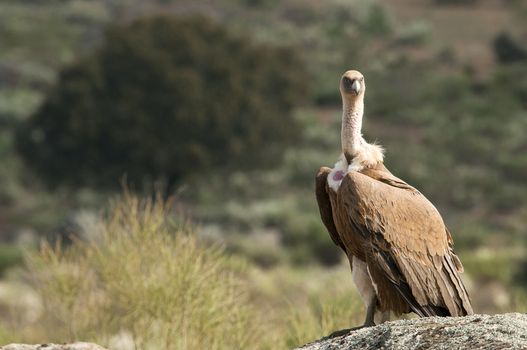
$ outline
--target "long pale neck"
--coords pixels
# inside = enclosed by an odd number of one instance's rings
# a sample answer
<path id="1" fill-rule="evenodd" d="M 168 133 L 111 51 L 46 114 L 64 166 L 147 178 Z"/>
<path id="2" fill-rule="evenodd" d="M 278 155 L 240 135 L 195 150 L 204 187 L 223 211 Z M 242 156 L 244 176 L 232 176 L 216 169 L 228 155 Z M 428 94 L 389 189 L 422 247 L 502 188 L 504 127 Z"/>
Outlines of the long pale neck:
<path id="1" fill-rule="evenodd" d="M 364 108 L 364 102 L 362 98 L 359 98 L 354 101 L 349 101 L 343 98 L 343 110 L 341 134 L 341 140 L 342 150 L 349 163 L 353 159 L 359 151 L 360 147 L 363 142 L 361 131 Z"/>

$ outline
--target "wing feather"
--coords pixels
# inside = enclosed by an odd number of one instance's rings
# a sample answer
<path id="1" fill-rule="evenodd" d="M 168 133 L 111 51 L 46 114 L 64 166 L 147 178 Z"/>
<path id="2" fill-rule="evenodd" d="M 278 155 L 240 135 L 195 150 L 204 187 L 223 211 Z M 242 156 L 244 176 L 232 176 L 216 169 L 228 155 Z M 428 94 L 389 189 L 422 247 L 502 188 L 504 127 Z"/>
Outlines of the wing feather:
<path id="1" fill-rule="evenodd" d="M 330 199 L 326 190 L 327 186 L 327 176 L 332 170 L 326 167 L 321 167 L 316 177 L 316 196 L 320 214 L 322 221 L 326 227 L 334 243 L 342 248 L 346 253 L 346 248 L 341 240 L 336 228 L 333 218 L 333 212 Z"/>
<path id="2" fill-rule="evenodd" d="M 339 207 L 344 208 L 354 229 L 339 233 L 346 235 L 358 234 L 366 239 L 370 253 L 366 254 L 367 264 L 373 264 L 379 267 L 411 308 L 415 312 L 422 316 L 450 314 L 454 316 L 472 314 L 472 309 L 467 292 L 458 274 L 462 267 L 452 248 L 452 239 L 435 207 L 417 190 L 383 169 L 368 169 L 362 173 L 350 172 L 344 179 L 338 192 Z M 346 237 L 341 237 L 341 242 L 347 242 Z"/>

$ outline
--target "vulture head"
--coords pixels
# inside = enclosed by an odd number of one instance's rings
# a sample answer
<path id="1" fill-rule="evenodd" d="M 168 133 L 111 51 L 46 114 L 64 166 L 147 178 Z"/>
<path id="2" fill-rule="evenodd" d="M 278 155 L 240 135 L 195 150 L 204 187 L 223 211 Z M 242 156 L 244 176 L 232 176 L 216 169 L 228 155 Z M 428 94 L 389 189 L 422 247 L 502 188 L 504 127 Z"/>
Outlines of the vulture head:
<path id="1" fill-rule="evenodd" d="M 363 75 L 359 72 L 355 70 L 349 70 L 343 74 L 340 85 L 340 89 L 342 96 L 344 100 L 353 101 L 359 98 L 364 96 L 365 88 L 365 84 Z"/>

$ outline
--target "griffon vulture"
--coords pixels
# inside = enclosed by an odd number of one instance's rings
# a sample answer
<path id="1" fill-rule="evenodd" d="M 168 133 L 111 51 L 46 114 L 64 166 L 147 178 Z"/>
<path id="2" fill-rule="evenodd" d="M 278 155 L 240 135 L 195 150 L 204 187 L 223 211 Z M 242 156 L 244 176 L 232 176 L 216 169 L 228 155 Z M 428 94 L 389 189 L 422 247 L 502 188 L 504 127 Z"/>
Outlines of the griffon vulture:
<path id="1" fill-rule="evenodd" d="M 347 254 L 352 270 L 352 278 L 367 309 L 364 325 L 353 329 L 375 325 L 373 316 L 380 316 L 382 322 L 388 318 L 390 311 L 397 315 L 413 312 L 421 317 L 432 316 L 460 316 L 473 314 L 472 307 L 465 287 L 459 275 L 463 270 L 462 264 L 454 253 L 452 238 L 436 208 L 418 190 L 393 175 L 383 164 L 383 150 L 380 146 L 367 143 L 362 136 L 361 129 L 364 107 L 365 84 L 363 75 L 357 71 L 352 70 L 345 73 L 340 82 L 343 110 L 341 136 L 342 154 L 333 169 L 322 167 L 316 178 L 316 195 L 321 217 L 333 241 Z"/>

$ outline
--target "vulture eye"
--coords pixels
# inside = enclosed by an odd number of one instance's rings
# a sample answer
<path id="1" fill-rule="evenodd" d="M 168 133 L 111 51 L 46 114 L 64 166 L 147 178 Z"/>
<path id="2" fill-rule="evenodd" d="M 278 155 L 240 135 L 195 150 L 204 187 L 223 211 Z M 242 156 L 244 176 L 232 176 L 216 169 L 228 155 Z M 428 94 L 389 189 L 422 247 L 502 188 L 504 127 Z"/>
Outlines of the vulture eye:
<path id="1" fill-rule="evenodd" d="M 346 91 L 351 91 L 353 88 L 353 84 L 355 80 L 353 80 L 347 77 L 344 77 L 343 80 L 343 86 Z"/>

